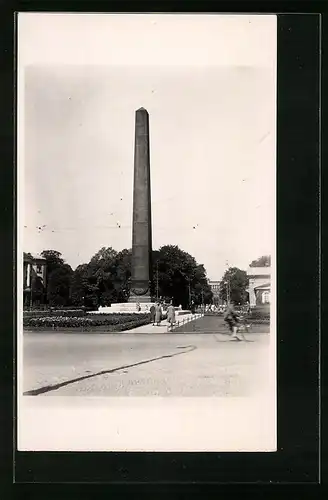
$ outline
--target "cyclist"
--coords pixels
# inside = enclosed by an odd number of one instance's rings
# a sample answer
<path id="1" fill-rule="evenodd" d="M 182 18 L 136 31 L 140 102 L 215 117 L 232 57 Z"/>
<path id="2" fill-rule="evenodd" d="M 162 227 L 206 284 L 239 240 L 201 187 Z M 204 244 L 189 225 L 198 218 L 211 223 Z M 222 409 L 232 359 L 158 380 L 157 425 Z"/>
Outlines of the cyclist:
<path id="1" fill-rule="evenodd" d="M 232 339 L 241 340 L 246 340 L 244 336 L 245 335 L 242 335 L 243 339 L 238 338 L 238 331 L 239 321 L 238 316 L 235 310 L 234 305 L 232 301 L 230 301 L 224 314 L 224 319 L 227 324 L 232 335 L 231 336 Z"/>

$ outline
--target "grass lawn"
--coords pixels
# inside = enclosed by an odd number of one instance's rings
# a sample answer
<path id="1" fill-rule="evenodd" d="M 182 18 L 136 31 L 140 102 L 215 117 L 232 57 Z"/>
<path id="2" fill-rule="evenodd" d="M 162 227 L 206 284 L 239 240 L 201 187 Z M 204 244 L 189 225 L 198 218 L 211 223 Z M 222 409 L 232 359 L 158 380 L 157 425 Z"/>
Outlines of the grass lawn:
<path id="1" fill-rule="evenodd" d="M 196 320 L 181 326 L 174 328 L 174 331 L 178 333 L 215 333 L 228 334 L 229 332 L 227 326 L 222 317 L 213 315 L 214 316 L 204 316 Z M 249 333 L 269 333 L 270 329 L 270 324 L 252 324 Z"/>

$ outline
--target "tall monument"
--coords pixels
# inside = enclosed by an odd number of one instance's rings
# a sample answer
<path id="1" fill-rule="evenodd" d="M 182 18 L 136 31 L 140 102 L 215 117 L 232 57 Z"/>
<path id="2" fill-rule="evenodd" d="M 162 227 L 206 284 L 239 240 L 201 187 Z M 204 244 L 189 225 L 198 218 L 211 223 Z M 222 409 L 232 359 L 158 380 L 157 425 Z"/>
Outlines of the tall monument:
<path id="1" fill-rule="evenodd" d="M 152 239 L 151 216 L 151 197 L 150 174 L 149 120 L 149 115 L 146 109 L 141 108 L 136 111 L 135 122 L 135 136 L 134 169 L 133 206 L 132 239 L 132 254 L 131 285 L 129 302 L 150 303 L 151 299 L 150 285 L 152 277 L 151 275 Z"/>

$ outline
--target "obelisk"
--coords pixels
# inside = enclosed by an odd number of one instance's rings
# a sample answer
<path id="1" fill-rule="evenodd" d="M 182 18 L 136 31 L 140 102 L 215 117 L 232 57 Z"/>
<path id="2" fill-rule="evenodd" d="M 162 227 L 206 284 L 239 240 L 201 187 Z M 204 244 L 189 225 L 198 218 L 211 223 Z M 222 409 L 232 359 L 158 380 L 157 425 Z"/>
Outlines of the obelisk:
<path id="1" fill-rule="evenodd" d="M 141 108 L 136 111 L 135 122 L 135 140 L 134 163 L 133 211 L 132 236 L 132 253 L 131 284 L 129 302 L 142 303 L 151 302 L 151 294 L 150 290 L 151 274 L 152 236 L 151 221 L 151 197 L 150 174 L 149 120 L 147 109 Z"/>

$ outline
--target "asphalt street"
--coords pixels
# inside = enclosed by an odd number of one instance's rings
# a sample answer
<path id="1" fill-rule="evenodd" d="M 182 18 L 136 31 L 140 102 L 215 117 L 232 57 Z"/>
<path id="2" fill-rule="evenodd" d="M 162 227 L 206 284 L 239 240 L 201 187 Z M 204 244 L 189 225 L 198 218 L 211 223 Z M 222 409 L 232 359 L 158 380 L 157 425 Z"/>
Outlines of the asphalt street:
<path id="1" fill-rule="evenodd" d="M 268 333 L 253 332 L 247 336 L 248 342 L 233 341 L 221 325 L 217 333 L 153 333 L 157 330 L 149 328 L 149 333 L 138 334 L 132 333 L 111 334 L 50 332 L 42 333 L 24 332 L 23 391 L 25 395 L 42 397 L 47 396 L 172 396 L 176 397 L 215 396 L 248 396 L 257 391 L 265 389 L 269 374 L 268 362 L 270 337 Z"/>

